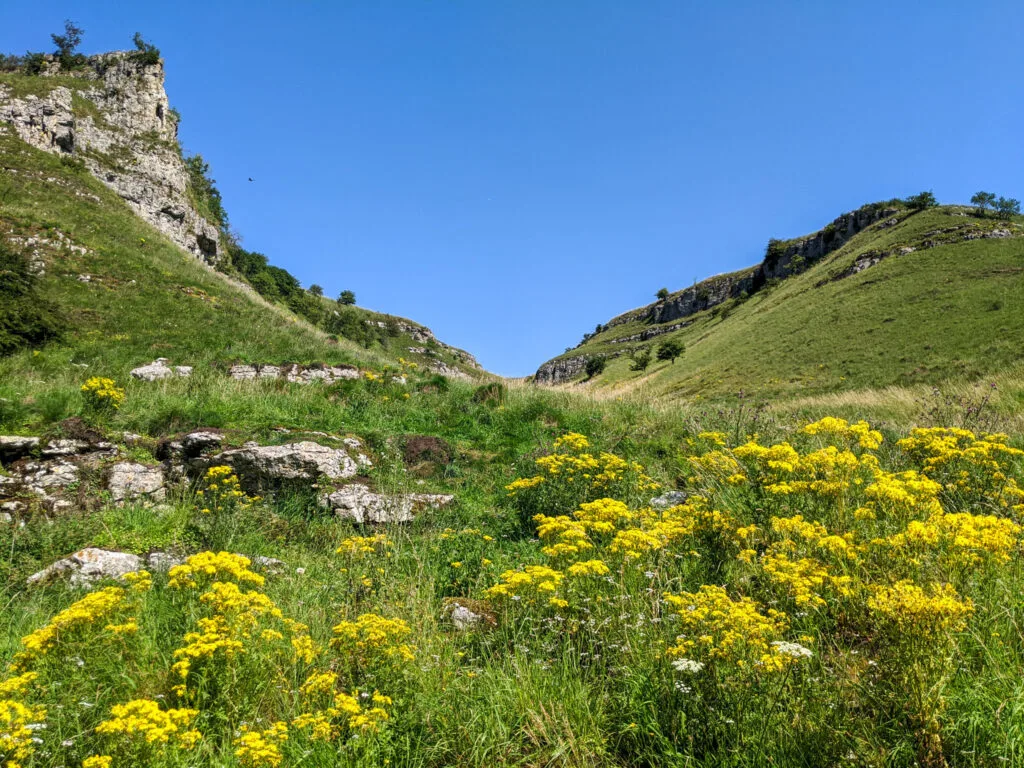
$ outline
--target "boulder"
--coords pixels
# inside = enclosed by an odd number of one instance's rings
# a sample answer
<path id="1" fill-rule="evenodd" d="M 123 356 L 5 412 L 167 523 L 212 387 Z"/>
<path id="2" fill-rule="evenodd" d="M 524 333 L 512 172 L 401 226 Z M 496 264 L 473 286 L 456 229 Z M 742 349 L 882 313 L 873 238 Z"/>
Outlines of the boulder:
<path id="1" fill-rule="evenodd" d="M 90 586 L 103 579 L 120 578 L 127 573 L 139 570 L 142 564 L 141 559 L 133 554 L 109 551 L 96 548 L 86 548 L 52 564 L 41 571 L 27 578 L 28 585 L 33 586 L 43 585 L 59 579 L 67 578 L 73 586 Z"/>
<path id="2" fill-rule="evenodd" d="M 437 494 L 380 494 L 373 491 L 365 484 L 353 483 L 321 496 L 319 501 L 323 506 L 332 510 L 337 517 L 349 519 L 359 524 L 368 523 L 394 523 L 411 521 L 416 513 L 426 508 L 440 508 L 448 505 L 454 500 L 454 496 Z"/>
<path id="3" fill-rule="evenodd" d="M 164 480 L 163 471 L 158 467 L 151 467 L 140 464 L 128 462 L 122 462 L 112 466 L 109 472 L 107 484 L 113 501 L 119 503 L 135 499 L 144 499 L 160 500 L 165 497 Z"/>
<path id="4" fill-rule="evenodd" d="M 218 465 L 226 465 L 232 467 L 246 491 L 257 491 L 272 490 L 282 485 L 298 482 L 314 483 L 320 476 L 334 481 L 354 477 L 358 472 L 357 464 L 344 449 L 327 447 L 310 441 L 304 441 L 277 446 L 263 446 L 248 444 L 242 448 L 225 451 L 193 464 L 202 469 Z"/>
<path id="5" fill-rule="evenodd" d="M 7 436 L 0 436 L 0 463 L 9 463 L 28 456 L 39 447 L 40 441 L 39 437 Z"/>
<path id="6" fill-rule="evenodd" d="M 88 441 L 79 439 L 56 439 L 48 442 L 41 452 L 43 456 L 49 458 L 75 455 L 88 452 L 92 447 Z"/>
<path id="7" fill-rule="evenodd" d="M 192 366 L 176 366 L 172 367 L 167 365 L 168 361 L 166 358 L 159 358 L 147 365 L 136 368 L 130 371 L 130 375 L 134 378 L 141 380 L 150 382 L 167 378 L 176 377 L 187 377 L 192 375 Z"/>

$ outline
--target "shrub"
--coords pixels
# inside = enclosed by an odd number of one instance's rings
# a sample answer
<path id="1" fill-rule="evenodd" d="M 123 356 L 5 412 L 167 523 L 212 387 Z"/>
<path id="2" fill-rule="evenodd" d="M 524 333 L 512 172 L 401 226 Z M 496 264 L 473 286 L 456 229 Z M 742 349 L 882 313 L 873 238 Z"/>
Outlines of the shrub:
<path id="1" fill-rule="evenodd" d="M 222 201 L 221 195 L 216 186 L 216 180 L 209 176 L 210 168 L 200 153 L 183 159 L 188 174 L 189 190 L 199 213 L 222 229 L 226 228 L 228 223 L 228 217 Z"/>
<path id="2" fill-rule="evenodd" d="M 999 197 L 995 204 L 996 213 L 998 218 L 1009 221 L 1013 215 L 1020 215 L 1020 201 L 1016 199 Z"/>
<path id="3" fill-rule="evenodd" d="M 650 348 L 645 348 L 639 351 L 634 351 L 631 355 L 632 362 L 630 367 L 632 371 L 643 371 L 647 369 L 651 361 L 652 355 Z"/>
<path id="4" fill-rule="evenodd" d="M 160 51 L 153 45 L 143 39 L 141 32 L 136 32 L 133 38 L 133 42 L 136 48 L 130 55 L 131 60 L 143 65 L 151 65 L 159 63 L 160 57 Z"/>
<path id="5" fill-rule="evenodd" d="M 662 343 L 657 350 L 657 359 L 663 361 L 668 361 L 674 364 L 675 359 L 682 355 L 685 350 L 685 346 L 682 342 L 675 339 L 669 339 Z"/>
<path id="6" fill-rule="evenodd" d="M 323 288 L 317 284 L 313 284 L 309 286 L 308 292 L 312 295 L 318 297 L 323 297 Z"/>
<path id="7" fill-rule="evenodd" d="M 585 370 L 588 380 L 602 373 L 605 369 L 607 362 L 605 356 L 591 356 L 586 359 L 585 364 Z"/>
<path id="8" fill-rule="evenodd" d="M 472 397 L 473 402 L 485 404 L 503 404 L 507 396 L 507 388 L 503 383 L 495 381 L 479 386 L 474 391 Z"/>
<path id="9" fill-rule="evenodd" d="M 938 206 L 938 203 L 934 195 L 931 191 L 923 191 L 915 195 L 908 197 L 904 200 L 905 204 L 913 211 L 919 211 Z"/>
<path id="10" fill-rule="evenodd" d="M 354 292 L 350 290 L 343 290 L 338 297 L 338 303 L 345 306 L 356 305 L 356 296 Z"/>
<path id="11" fill-rule="evenodd" d="M 670 293 L 667 287 L 663 287 L 658 290 L 656 294 L 656 298 L 660 301 L 666 300 L 669 297 Z"/>

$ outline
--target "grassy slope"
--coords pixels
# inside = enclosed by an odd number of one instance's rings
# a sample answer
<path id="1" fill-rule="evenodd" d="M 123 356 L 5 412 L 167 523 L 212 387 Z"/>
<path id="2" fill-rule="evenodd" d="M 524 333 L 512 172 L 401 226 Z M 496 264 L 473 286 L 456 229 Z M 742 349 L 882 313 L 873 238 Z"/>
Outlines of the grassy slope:
<path id="1" fill-rule="evenodd" d="M 88 250 L 84 255 L 58 245 L 40 249 L 47 266 L 41 291 L 59 305 L 71 328 L 60 344 L 51 344 L 37 355 L 28 350 L 0 361 L 0 409 L 0 423 L 8 429 L 22 427 L 43 417 L 38 402 L 48 402 L 47 392 L 70 391 L 88 375 L 105 375 L 124 382 L 130 369 L 161 356 L 199 369 L 235 361 L 356 363 L 376 368 L 391 363 L 417 343 L 404 334 L 389 339 L 387 348 L 364 349 L 344 339 L 334 341 L 282 307 L 270 305 L 252 292 L 200 264 L 136 216 L 122 200 L 86 172 L 30 147 L 8 130 L 0 133 L 0 231 L 6 237 L 41 237 L 57 244 L 57 230 Z M 33 390 L 35 403 L 16 407 L 27 387 Z M 362 311 L 369 320 L 383 319 L 377 313 Z M 91 282 L 81 282 L 78 276 L 88 274 Z"/>
<path id="2" fill-rule="evenodd" d="M 1024 315 L 1013 309 L 1024 305 L 1024 239 L 977 240 L 950 244 L 887 259 L 872 268 L 842 280 L 816 285 L 850 266 L 860 254 L 918 242 L 925 232 L 974 221 L 954 214 L 960 209 L 945 207 L 909 216 L 896 227 L 866 230 L 820 263 L 743 302 L 734 301 L 694 316 L 691 326 L 642 344 L 612 344 L 608 341 L 648 328 L 639 320 L 610 329 L 566 355 L 607 353 L 640 346 L 655 347 L 672 335 L 685 343 L 688 351 L 675 364 L 655 363 L 643 374 L 630 371 L 626 356 L 611 360 L 598 385 L 634 386 L 642 382 L 651 392 L 676 396 L 715 395 L 746 390 L 776 397 L 898 384 L 929 383 L 958 378 L 973 379 L 1005 368 L 1022 359 Z"/>

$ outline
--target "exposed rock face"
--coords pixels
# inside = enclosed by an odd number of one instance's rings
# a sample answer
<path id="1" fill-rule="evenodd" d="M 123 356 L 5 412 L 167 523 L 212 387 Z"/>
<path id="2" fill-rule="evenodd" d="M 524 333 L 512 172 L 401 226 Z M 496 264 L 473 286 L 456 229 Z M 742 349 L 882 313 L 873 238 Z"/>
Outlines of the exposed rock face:
<path id="1" fill-rule="evenodd" d="M 166 358 L 160 358 L 147 365 L 136 368 L 130 371 L 130 375 L 134 378 L 149 382 L 177 376 L 182 377 L 187 377 L 191 375 L 193 370 L 191 366 L 176 366 L 172 367 L 166 364 L 169 362 Z"/>
<path id="2" fill-rule="evenodd" d="M 426 508 L 438 508 L 449 505 L 454 499 L 452 495 L 430 494 L 378 494 L 365 485 L 354 482 L 328 494 L 323 494 L 320 499 L 322 505 L 330 509 L 340 518 L 346 518 L 360 524 L 367 523 L 398 523 L 411 522 L 416 512 Z"/>
<path id="3" fill-rule="evenodd" d="M 215 263 L 221 256 L 218 229 L 194 211 L 187 194 L 188 176 L 177 142 L 177 123 L 172 115 L 164 87 L 164 64 L 142 65 L 123 53 L 109 53 L 89 58 L 85 70 L 72 73 L 77 81 L 73 87 L 57 86 L 44 96 L 13 97 L 8 89 L 0 84 L 0 120 L 10 123 L 24 141 L 44 151 L 81 158 L 90 172 L 129 203 L 143 218 L 181 246 L 208 263 Z M 57 68 L 50 66 L 50 73 L 66 75 Z"/>
<path id="4" fill-rule="evenodd" d="M 312 484 L 322 477 L 335 481 L 354 477 L 359 472 L 359 465 L 345 449 L 328 447 L 309 441 L 303 441 L 279 446 L 261 446 L 252 444 L 193 461 L 191 465 L 194 469 L 204 470 L 210 466 L 227 465 L 235 471 L 243 488 L 250 492 L 262 492 L 297 483 Z"/>
<path id="5" fill-rule="evenodd" d="M 472 380 L 471 376 L 457 368 L 450 366 L 443 362 L 439 361 L 430 365 L 429 370 L 449 378 L 453 378 L 465 380 Z"/>
<path id="6" fill-rule="evenodd" d="M 552 385 L 571 380 L 584 371 L 586 363 L 586 355 L 552 360 L 544 364 L 539 368 L 534 377 L 534 383 L 539 384 Z"/>
<path id="7" fill-rule="evenodd" d="M 122 577 L 127 573 L 139 570 L 141 566 L 141 559 L 136 555 L 93 548 L 86 548 L 52 564 L 46 568 L 27 578 L 28 586 L 40 586 L 66 577 L 73 586 L 90 586 L 101 580 Z"/>
<path id="8" fill-rule="evenodd" d="M 122 462 L 112 466 L 109 472 L 107 483 L 112 500 L 118 503 L 138 499 L 162 500 L 165 495 L 163 471 L 158 467 L 150 467 L 145 465 L 127 462 Z"/>
<path id="9" fill-rule="evenodd" d="M 239 380 L 272 379 L 285 378 L 288 382 L 301 383 L 310 383 L 316 381 L 331 382 L 339 380 L 351 380 L 359 378 L 360 373 L 357 367 L 349 365 L 340 365 L 336 366 L 318 365 L 303 366 L 297 365 L 278 366 L 269 364 L 241 364 L 233 366 L 229 369 L 229 375 L 233 378 Z"/>

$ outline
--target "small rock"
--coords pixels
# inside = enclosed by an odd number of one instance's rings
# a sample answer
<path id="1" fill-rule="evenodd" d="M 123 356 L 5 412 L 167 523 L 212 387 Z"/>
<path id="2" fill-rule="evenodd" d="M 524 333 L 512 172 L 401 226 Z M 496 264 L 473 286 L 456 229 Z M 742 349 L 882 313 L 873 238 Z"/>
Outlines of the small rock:
<path id="1" fill-rule="evenodd" d="M 192 371 L 192 367 L 188 366 L 181 366 L 171 367 L 167 365 L 168 361 L 166 358 L 160 358 L 147 365 L 136 368 L 130 371 L 130 375 L 134 378 L 149 382 L 177 376 L 182 377 L 187 377 L 191 375 Z"/>
<path id="2" fill-rule="evenodd" d="M 149 554 L 146 559 L 147 567 L 152 570 L 159 571 L 167 571 L 174 567 L 182 564 L 185 562 L 184 558 L 165 552 L 156 551 Z"/>
<path id="3" fill-rule="evenodd" d="M 688 497 L 687 493 L 683 491 L 673 490 L 651 499 L 649 504 L 652 509 L 661 511 L 685 503 Z"/>
<path id="4" fill-rule="evenodd" d="M 75 439 L 56 439 L 48 442 L 42 451 L 42 455 L 49 458 L 74 455 L 89 451 L 91 446 L 88 441 Z"/>
<path id="5" fill-rule="evenodd" d="M 113 501 L 118 503 L 134 499 L 147 498 L 155 500 L 163 499 L 165 495 L 163 471 L 158 467 L 149 467 L 141 464 L 122 462 L 112 466 L 108 478 L 108 487 Z"/>
<path id="6" fill-rule="evenodd" d="M 143 441 L 143 437 L 141 435 L 129 432 L 123 432 L 122 439 L 126 446 L 133 447 L 139 445 Z"/>
<path id="7" fill-rule="evenodd" d="M 41 571 L 27 578 L 27 582 L 30 586 L 47 584 L 59 578 L 68 578 L 72 586 L 89 586 L 104 579 L 121 578 L 124 574 L 139 570 L 141 566 L 141 559 L 133 554 L 109 551 L 96 548 L 86 548 L 52 564 Z"/>
<path id="8" fill-rule="evenodd" d="M 467 631 L 477 629 L 482 625 L 492 627 L 497 626 L 497 620 L 495 614 L 481 601 L 464 598 L 447 598 L 444 602 L 442 609 L 442 617 L 448 619 L 457 631 Z"/>
<path id="9" fill-rule="evenodd" d="M 353 483 L 320 497 L 321 504 L 332 510 L 337 517 L 349 519 L 357 523 L 395 523 L 412 521 L 415 513 L 424 508 L 440 508 L 448 505 L 454 500 L 454 496 L 437 494 L 378 494 L 364 484 Z"/>

